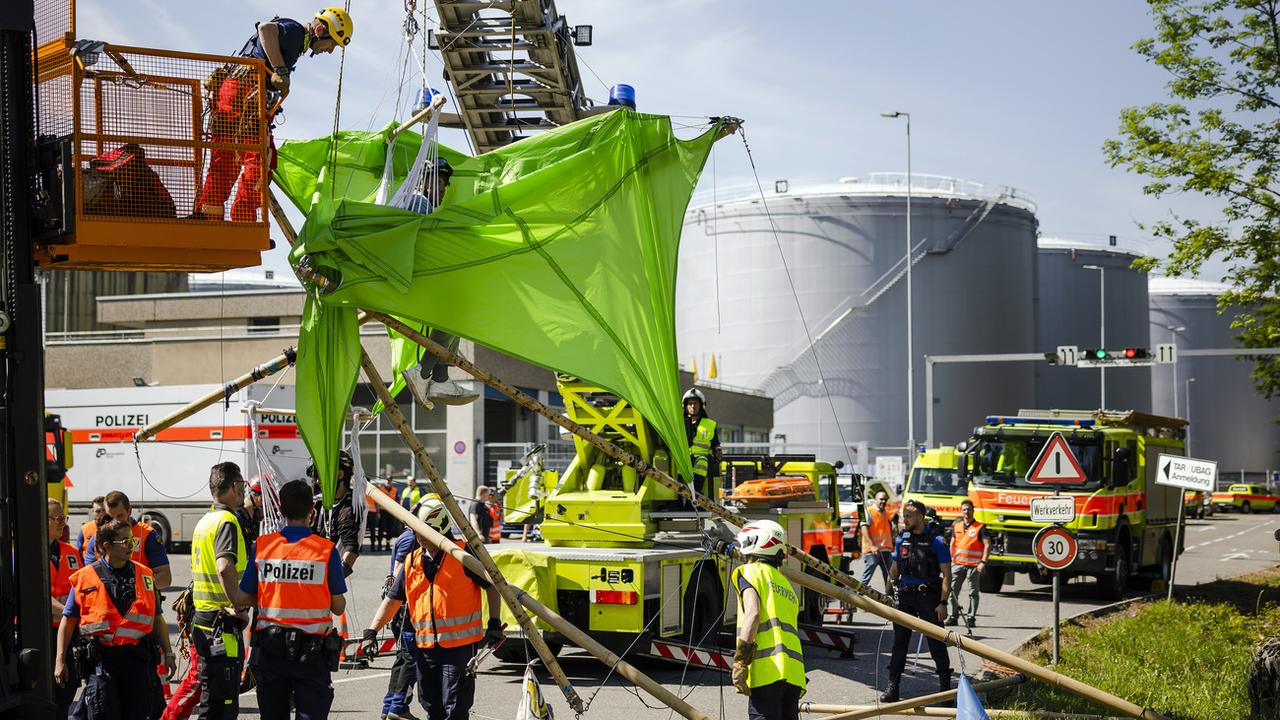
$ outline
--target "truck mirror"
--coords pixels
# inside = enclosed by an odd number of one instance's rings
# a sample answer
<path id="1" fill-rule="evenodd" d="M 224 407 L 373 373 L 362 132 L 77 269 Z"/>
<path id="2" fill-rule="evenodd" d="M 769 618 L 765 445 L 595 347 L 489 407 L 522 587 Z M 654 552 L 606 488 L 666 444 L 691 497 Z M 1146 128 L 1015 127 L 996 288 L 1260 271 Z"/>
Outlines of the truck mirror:
<path id="1" fill-rule="evenodd" d="M 845 465 L 843 461 L 844 460 L 838 460 L 834 463 L 833 467 L 837 470 L 838 470 L 842 469 Z"/>
<path id="2" fill-rule="evenodd" d="M 957 474 L 960 479 L 967 482 L 969 478 L 969 456 L 964 453 L 960 453 L 957 458 Z"/>

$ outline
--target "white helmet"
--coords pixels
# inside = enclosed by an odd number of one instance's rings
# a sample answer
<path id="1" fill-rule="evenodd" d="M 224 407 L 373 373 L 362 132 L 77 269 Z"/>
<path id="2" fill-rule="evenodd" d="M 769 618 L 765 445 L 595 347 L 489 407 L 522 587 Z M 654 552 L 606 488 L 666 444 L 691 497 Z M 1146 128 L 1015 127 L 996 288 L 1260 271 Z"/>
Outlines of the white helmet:
<path id="1" fill-rule="evenodd" d="M 740 529 L 736 537 L 736 542 L 742 554 L 746 556 L 777 557 L 783 552 L 786 541 L 785 531 L 781 525 L 771 520 L 757 520 L 747 524 Z"/>
<path id="2" fill-rule="evenodd" d="M 451 519 L 443 502 L 438 497 L 428 497 L 418 503 L 416 513 L 418 519 L 438 532 L 443 533 L 448 529 Z"/>
<path id="3" fill-rule="evenodd" d="M 706 403 L 706 399 L 702 391 L 695 387 L 696 388 L 691 388 L 683 395 L 682 404 L 687 402 L 692 399 L 700 401 L 705 407 Z"/>

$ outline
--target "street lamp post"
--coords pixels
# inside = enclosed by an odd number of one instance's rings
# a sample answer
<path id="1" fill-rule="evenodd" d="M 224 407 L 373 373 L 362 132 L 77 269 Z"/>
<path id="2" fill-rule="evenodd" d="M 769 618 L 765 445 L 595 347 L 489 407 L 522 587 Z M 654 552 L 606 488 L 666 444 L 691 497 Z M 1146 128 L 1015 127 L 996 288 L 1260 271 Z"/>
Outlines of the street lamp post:
<path id="1" fill-rule="evenodd" d="M 1186 398 L 1185 402 L 1187 426 L 1184 435 L 1184 451 L 1189 458 L 1191 449 L 1190 438 L 1191 440 L 1191 387 L 1192 383 L 1196 382 L 1196 378 L 1192 377 L 1187 379 L 1185 384 Z"/>
<path id="2" fill-rule="evenodd" d="M 906 129 L 907 157 L 906 233 L 906 323 L 907 345 L 907 419 L 908 426 L 906 460 L 909 466 L 915 456 L 914 439 L 914 375 L 913 330 L 912 257 L 912 171 L 911 154 L 910 113 L 899 111 L 887 111 L 881 113 L 882 117 L 891 118 L 905 117 Z"/>
<path id="3" fill-rule="evenodd" d="M 1178 418 L 1179 412 L 1177 362 L 1175 358 L 1175 363 L 1172 363 L 1173 411 L 1173 416 Z M 1176 333 L 1180 333 L 1186 330 L 1185 326 L 1171 326 L 1164 326 L 1170 333 L 1170 342 L 1176 344 Z"/>
<path id="4" fill-rule="evenodd" d="M 1105 350 L 1106 348 L 1105 331 L 1105 267 L 1098 265 L 1082 265 L 1083 269 L 1098 271 L 1100 280 L 1100 347 Z M 1099 368 L 1100 378 L 1100 410 L 1106 410 L 1106 395 L 1105 366 Z"/>

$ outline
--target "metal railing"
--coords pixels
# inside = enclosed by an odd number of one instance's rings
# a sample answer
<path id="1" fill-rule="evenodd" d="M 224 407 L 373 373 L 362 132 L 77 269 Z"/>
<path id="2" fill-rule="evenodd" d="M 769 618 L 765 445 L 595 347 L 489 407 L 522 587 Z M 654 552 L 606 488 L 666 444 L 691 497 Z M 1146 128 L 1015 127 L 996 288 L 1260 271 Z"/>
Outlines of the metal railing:
<path id="1" fill-rule="evenodd" d="M 766 201 L 788 198 L 801 198 L 807 195 L 845 195 L 906 194 L 908 173 L 900 172 L 873 172 L 864 177 L 844 177 L 837 181 L 795 182 L 778 180 L 771 191 L 766 187 L 764 197 Z M 925 197 L 935 195 L 982 200 L 999 196 L 1002 203 L 1026 209 L 1034 213 L 1037 209 L 1037 202 L 1029 194 L 1009 186 L 989 184 L 941 175 L 912 173 L 910 186 L 913 192 Z M 738 185 L 694 192 L 689 205 L 691 214 L 707 206 L 760 199 L 760 189 L 755 185 Z"/>

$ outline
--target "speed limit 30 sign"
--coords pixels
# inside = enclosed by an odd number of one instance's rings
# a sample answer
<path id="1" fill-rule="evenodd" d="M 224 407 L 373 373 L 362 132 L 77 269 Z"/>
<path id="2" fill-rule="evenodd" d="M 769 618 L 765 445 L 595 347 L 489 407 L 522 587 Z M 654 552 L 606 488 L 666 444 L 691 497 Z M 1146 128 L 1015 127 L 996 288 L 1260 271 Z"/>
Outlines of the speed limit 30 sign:
<path id="1" fill-rule="evenodd" d="M 1060 525 L 1051 525 L 1041 529 L 1033 539 L 1033 552 L 1040 565 L 1051 570 L 1062 570 L 1069 566 L 1076 558 L 1078 546 L 1075 536 Z"/>

